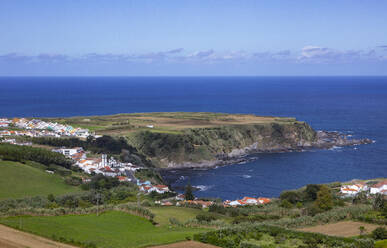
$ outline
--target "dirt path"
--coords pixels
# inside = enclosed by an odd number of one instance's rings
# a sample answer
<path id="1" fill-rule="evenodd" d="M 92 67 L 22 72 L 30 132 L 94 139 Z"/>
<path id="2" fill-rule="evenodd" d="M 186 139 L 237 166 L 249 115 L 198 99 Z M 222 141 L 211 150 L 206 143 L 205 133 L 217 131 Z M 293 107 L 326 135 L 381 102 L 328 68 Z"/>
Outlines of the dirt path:
<path id="1" fill-rule="evenodd" d="M 194 241 L 182 241 L 184 242 L 180 242 L 166 245 L 156 246 L 148 247 L 151 248 L 183 248 L 181 247 L 188 248 L 217 248 L 219 247 L 215 246 L 198 242 Z"/>
<path id="2" fill-rule="evenodd" d="M 7 227 L 3 225 L 0 225 L 0 247 L 3 248 L 60 248 L 77 248 L 73 246 L 60 243 L 41 237 L 31 234 L 20 231 Z"/>

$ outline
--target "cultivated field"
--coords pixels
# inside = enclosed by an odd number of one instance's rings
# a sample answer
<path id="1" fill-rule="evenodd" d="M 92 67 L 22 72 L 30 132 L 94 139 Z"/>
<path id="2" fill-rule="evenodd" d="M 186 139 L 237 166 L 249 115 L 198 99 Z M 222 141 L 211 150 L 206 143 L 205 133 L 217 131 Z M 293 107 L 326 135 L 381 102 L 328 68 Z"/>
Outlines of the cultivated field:
<path id="1" fill-rule="evenodd" d="M 333 236 L 350 237 L 356 236 L 360 235 L 360 230 L 358 229 L 362 226 L 365 227 L 365 233 L 368 233 L 367 234 L 371 232 L 379 226 L 377 225 L 367 223 L 351 221 L 342 221 L 337 223 L 321 225 L 299 229 L 299 230 L 309 232 L 313 232 L 320 233 Z"/>
<path id="2" fill-rule="evenodd" d="M 36 234 L 50 239 L 52 238 L 78 241 L 86 243 L 93 243 L 99 247 L 104 248 L 113 247 L 117 248 L 142 247 L 170 243 L 184 240 L 188 236 L 192 238 L 193 234 L 206 230 L 204 229 L 173 227 L 163 225 L 156 227 L 144 218 L 121 212 L 115 211 L 111 211 L 98 216 L 94 214 L 80 215 L 50 216 L 11 217 L 5 218 L 0 218 L 0 223 L 16 228 L 22 226 L 22 230 Z"/>
<path id="3" fill-rule="evenodd" d="M 65 184 L 63 179 L 58 175 L 49 174 L 43 170 L 24 164 L 16 162 L 4 161 L 0 161 L 0 168 L 1 172 L 0 183 L 0 199 L 13 198 L 19 198 L 42 195 L 43 196 L 50 194 L 59 195 L 82 190 L 78 187 L 76 187 Z"/>
<path id="4" fill-rule="evenodd" d="M 178 132 L 183 129 L 192 128 L 199 128 L 219 126 L 229 125 L 258 124 L 289 121 L 294 122 L 294 118 L 263 117 L 254 115 L 240 114 L 206 113 L 207 112 L 165 112 L 161 113 L 146 113 L 124 114 L 105 116 L 95 116 L 81 117 L 61 118 L 49 119 L 47 120 L 68 124 L 77 127 L 87 128 L 99 134 L 122 135 L 139 130 L 149 130 L 155 132 L 165 132 L 169 133 Z M 153 128 L 147 128 L 147 125 L 153 125 Z"/>

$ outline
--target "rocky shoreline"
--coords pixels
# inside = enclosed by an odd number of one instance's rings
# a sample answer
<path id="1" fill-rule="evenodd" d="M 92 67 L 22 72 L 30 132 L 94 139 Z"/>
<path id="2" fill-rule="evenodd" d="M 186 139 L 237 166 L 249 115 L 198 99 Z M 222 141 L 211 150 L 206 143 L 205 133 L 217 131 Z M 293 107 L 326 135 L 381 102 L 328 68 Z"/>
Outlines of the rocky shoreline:
<path id="1" fill-rule="evenodd" d="M 329 149 L 335 147 L 342 147 L 374 143 L 373 141 L 367 138 L 359 139 L 352 139 L 351 135 L 347 135 L 336 131 L 316 131 L 316 141 L 312 142 L 308 142 L 306 141 L 300 142 L 295 146 L 286 145 L 282 146 L 278 145 L 266 148 L 260 146 L 258 142 L 246 147 L 238 149 L 233 149 L 231 152 L 227 153 L 218 154 L 214 160 L 205 160 L 197 163 L 191 162 L 186 162 L 180 163 L 170 162 L 167 168 L 162 168 L 159 170 L 165 171 L 183 169 L 209 169 L 215 167 L 248 162 L 255 159 L 248 157 L 248 155 L 263 153 L 272 153 L 295 152 L 300 152 L 315 149 Z"/>

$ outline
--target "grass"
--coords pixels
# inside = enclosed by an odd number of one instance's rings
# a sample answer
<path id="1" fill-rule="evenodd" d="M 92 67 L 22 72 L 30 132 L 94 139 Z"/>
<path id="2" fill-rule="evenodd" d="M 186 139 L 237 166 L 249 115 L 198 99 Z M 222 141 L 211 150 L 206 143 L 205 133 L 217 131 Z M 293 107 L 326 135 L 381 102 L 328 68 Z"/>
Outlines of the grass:
<path id="1" fill-rule="evenodd" d="M 386 240 L 382 240 L 378 241 L 375 242 L 375 248 L 386 248 L 387 246 L 387 238 Z"/>
<path id="2" fill-rule="evenodd" d="M 44 237 L 51 238 L 55 235 L 56 238 L 62 237 L 71 240 L 85 242 L 91 242 L 102 248 L 110 248 L 145 247 L 153 245 L 172 243 L 178 241 L 184 240 L 186 237 L 205 230 L 205 229 L 182 228 L 178 227 L 171 227 L 164 225 L 157 227 L 144 218 L 117 211 L 111 211 L 98 216 L 94 214 L 82 215 L 48 216 L 33 216 L 1 218 L 0 223 L 15 228 L 19 228 L 21 222 L 22 227 L 21 230 L 33 233 Z"/>
<path id="3" fill-rule="evenodd" d="M 379 226 L 377 225 L 366 223 L 351 221 L 340 221 L 340 222 L 329 224 L 319 225 L 311 227 L 308 227 L 300 229 L 301 231 L 312 232 L 321 233 L 327 235 L 345 237 L 352 237 L 360 235 L 360 229 L 358 229 L 362 226 L 365 227 L 365 231 L 364 235 L 370 233 Z"/>
<path id="4" fill-rule="evenodd" d="M 151 212 L 155 214 L 156 215 L 155 220 L 155 222 L 159 223 L 161 225 L 168 225 L 169 223 L 169 218 L 174 218 L 178 220 L 179 222 L 183 223 L 188 220 L 191 219 L 195 218 L 197 214 L 203 213 L 203 210 L 190 208 L 176 207 L 172 206 L 166 207 L 161 207 L 152 207 L 150 208 Z"/>
<path id="5" fill-rule="evenodd" d="M 230 125 L 257 124 L 274 123 L 285 123 L 287 122 L 292 123 L 297 121 L 293 118 L 264 117 L 255 115 L 241 114 L 209 113 L 205 112 L 163 112 L 159 113 L 143 113 L 121 114 L 106 116 L 96 116 L 78 117 L 62 118 L 46 119 L 48 120 L 62 123 L 78 127 L 87 128 L 100 134 L 115 135 L 126 135 L 129 133 L 146 129 L 154 132 L 175 133 L 188 128 L 200 128 Z M 148 125 L 154 125 L 153 129 L 145 127 Z"/>
<path id="6" fill-rule="evenodd" d="M 43 170 L 22 163 L 6 161 L 0 161 L 0 199 L 13 198 L 19 198 L 43 195 L 47 195 L 51 193 L 55 195 L 65 194 L 71 192 L 81 191 L 80 187 L 76 187 L 65 184 L 63 179 L 58 175 L 49 174 Z"/>

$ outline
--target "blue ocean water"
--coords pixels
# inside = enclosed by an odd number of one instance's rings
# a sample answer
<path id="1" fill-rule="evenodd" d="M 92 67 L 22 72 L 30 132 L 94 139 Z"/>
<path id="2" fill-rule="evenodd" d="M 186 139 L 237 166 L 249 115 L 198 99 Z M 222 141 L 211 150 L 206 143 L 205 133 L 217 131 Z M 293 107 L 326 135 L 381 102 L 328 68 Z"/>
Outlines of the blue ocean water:
<path id="1" fill-rule="evenodd" d="M 320 183 L 380 177 L 387 177 L 387 77 L 102 77 L 98 78 L 82 77 L 48 77 L 44 78 L 34 77 L 10 78 L 2 77 L 0 81 L 0 117 L 13 117 L 17 116 L 34 117 L 72 116 L 79 115 L 98 115 L 133 112 L 190 111 L 224 112 L 231 113 L 251 113 L 260 115 L 283 116 L 291 116 L 307 122 L 317 130 L 339 131 L 351 134 L 355 137 L 366 137 L 376 141 L 372 144 L 352 147 L 302 152 L 271 154 L 256 154 L 257 160 L 244 164 L 239 164 L 202 171 L 201 170 L 177 172 L 170 177 L 175 179 L 173 186 L 181 186 L 189 182 L 195 186 L 200 186 L 203 190 L 195 192 L 198 196 L 215 197 L 226 199 L 233 199 L 247 195 L 252 196 L 278 196 L 282 190 L 296 188 L 309 183 Z"/>

